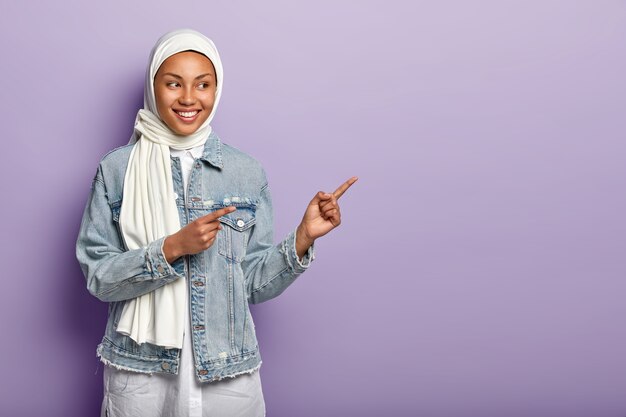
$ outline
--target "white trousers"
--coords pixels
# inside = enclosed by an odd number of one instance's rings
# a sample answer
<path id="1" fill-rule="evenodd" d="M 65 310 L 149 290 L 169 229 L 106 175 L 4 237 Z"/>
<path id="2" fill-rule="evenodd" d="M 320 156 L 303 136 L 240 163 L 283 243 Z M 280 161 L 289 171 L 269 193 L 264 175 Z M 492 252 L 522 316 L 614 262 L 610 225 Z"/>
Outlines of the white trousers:
<path id="1" fill-rule="evenodd" d="M 196 417 L 265 417 L 265 405 L 262 392 L 259 371 L 209 383 L 199 383 L 195 378 L 191 381 L 200 391 L 199 397 L 190 394 L 185 385 L 178 382 L 179 375 L 161 374 L 150 375 L 120 370 L 104 365 L 104 396 L 101 413 L 101 417 L 179 417 L 183 416 Z"/>

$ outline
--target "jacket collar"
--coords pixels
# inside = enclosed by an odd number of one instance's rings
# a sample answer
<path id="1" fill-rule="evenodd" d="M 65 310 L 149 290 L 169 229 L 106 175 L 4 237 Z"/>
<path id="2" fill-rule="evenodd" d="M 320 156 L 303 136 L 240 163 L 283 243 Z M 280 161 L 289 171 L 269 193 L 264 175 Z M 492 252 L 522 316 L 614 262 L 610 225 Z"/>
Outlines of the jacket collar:
<path id="1" fill-rule="evenodd" d="M 218 168 L 223 168 L 222 151 L 222 144 L 219 138 L 216 133 L 212 130 L 210 134 L 205 143 L 204 149 L 202 155 L 200 159 L 205 161 Z"/>

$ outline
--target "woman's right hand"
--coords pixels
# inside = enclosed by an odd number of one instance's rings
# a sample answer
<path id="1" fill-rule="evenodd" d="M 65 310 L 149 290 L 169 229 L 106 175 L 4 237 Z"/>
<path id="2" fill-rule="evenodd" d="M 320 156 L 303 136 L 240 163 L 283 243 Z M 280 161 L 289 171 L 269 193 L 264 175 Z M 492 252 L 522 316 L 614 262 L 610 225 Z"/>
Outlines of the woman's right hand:
<path id="1" fill-rule="evenodd" d="M 214 242 L 218 231 L 222 228 L 220 224 L 219 218 L 224 215 L 233 212 L 237 208 L 233 206 L 229 206 L 215 211 L 209 214 L 199 218 L 188 224 L 177 232 L 165 238 L 163 246 L 163 253 L 168 263 L 170 264 L 180 257 L 189 254 L 197 254 L 209 248 Z"/>

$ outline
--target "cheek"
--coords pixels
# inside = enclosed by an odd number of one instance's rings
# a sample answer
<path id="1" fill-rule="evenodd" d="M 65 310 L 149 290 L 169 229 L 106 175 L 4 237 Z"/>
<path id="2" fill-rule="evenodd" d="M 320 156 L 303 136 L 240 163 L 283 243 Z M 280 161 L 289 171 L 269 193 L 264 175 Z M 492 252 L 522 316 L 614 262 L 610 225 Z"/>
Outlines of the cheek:
<path id="1" fill-rule="evenodd" d="M 157 110 L 159 113 L 163 113 L 163 112 L 167 107 L 164 103 L 166 102 L 165 101 L 162 96 L 158 95 L 155 95 L 155 102 Z"/>
<path id="2" fill-rule="evenodd" d="M 209 95 L 206 96 L 202 99 L 203 107 L 205 107 L 205 109 L 212 109 L 214 105 L 215 99 L 215 94 L 214 92 Z"/>
<path id="3" fill-rule="evenodd" d="M 167 91 L 160 91 L 156 92 L 155 90 L 155 100 L 158 108 L 159 107 L 168 107 L 170 102 L 171 102 L 171 92 Z"/>

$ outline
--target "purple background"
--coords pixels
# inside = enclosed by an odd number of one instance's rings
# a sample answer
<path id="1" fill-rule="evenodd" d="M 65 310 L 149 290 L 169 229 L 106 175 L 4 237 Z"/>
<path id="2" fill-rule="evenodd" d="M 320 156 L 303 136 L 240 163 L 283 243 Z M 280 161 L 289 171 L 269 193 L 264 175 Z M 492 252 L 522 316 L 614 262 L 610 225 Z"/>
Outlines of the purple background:
<path id="1" fill-rule="evenodd" d="M 96 416 L 100 406 L 102 369 L 94 353 L 104 331 L 107 306 L 88 294 L 74 255 L 75 238 L 96 165 L 105 152 L 127 142 L 137 109 L 141 106 L 144 70 L 150 48 L 163 32 L 180 27 L 195 28 L 215 40 L 225 64 L 225 89 L 213 126 L 223 140 L 257 157 L 268 171 L 275 207 L 277 241 L 298 224 L 307 203 L 319 189 L 330 191 L 353 174 L 361 178 L 342 199 L 343 226 L 318 241 L 316 263 L 283 296 L 254 308 L 263 358 L 262 377 L 269 416 L 495 416 L 626 416 L 626 255 L 626 141 L 626 46 L 626 1 L 610 1 L 294 1 L 29 1 L 3 1 L 0 17 L 2 152 L 2 290 L 0 294 L 2 325 L 0 414 L 4 416 Z"/>

